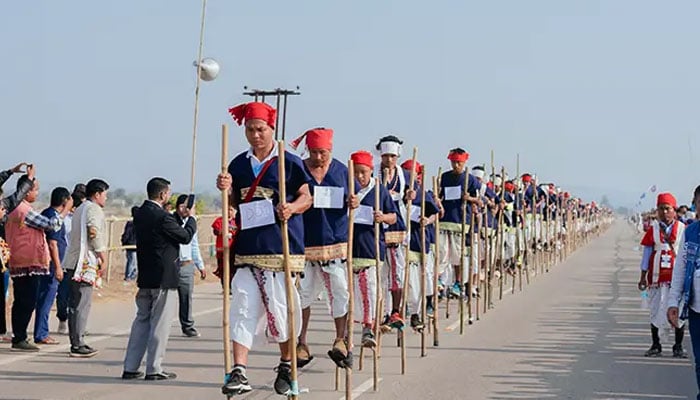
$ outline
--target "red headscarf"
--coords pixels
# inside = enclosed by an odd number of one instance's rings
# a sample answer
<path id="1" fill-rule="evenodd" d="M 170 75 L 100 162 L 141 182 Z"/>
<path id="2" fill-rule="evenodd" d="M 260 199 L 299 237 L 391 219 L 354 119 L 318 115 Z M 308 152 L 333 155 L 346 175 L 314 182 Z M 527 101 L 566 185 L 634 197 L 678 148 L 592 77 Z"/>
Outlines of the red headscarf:
<path id="1" fill-rule="evenodd" d="M 657 198 L 657 207 L 661 205 L 662 204 L 667 204 L 674 208 L 674 209 L 677 208 L 677 203 L 676 199 L 671 193 L 665 192 L 664 193 L 660 193 Z"/>
<path id="2" fill-rule="evenodd" d="M 532 178 L 533 177 L 529 174 L 524 174 L 522 177 L 522 182 L 525 183 L 531 182 Z"/>
<path id="3" fill-rule="evenodd" d="M 410 159 L 405 161 L 401 164 L 401 168 L 405 169 L 406 170 L 412 170 L 413 166 L 413 161 L 414 160 Z M 422 165 L 418 162 L 416 162 L 415 170 L 418 175 L 421 175 L 423 172 L 423 165 Z"/>
<path id="4" fill-rule="evenodd" d="M 371 153 L 366 151 L 358 151 L 351 154 L 351 159 L 355 165 L 363 165 L 368 167 L 372 170 L 374 168 L 373 161 L 373 157 Z"/>
<path id="5" fill-rule="evenodd" d="M 260 102 L 252 102 L 246 103 L 228 109 L 228 111 L 239 126 L 249 120 L 258 119 L 265 121 L 274 130 L 276 118 L 276 110 L 268 104 Z"/>
<path id="6" fill-rule="evenodd" d="M 306 138 L 306 145 L 308 149 L 321 149 L 332 150 L 333 146 L 333 136 L 334 132 L 332 129 L 320 128 L 316 128 L 307 131 L 302 135 L 291 143 L 292 148 L 296 149 L 304 138 Z"/>
<path id="7" fill-rule="evenodd" d="M 463 153 L 451 152 L 448 155 L 448 160 L 458 162 L 465 162 L 467 161 L 469 157 L 469 153 L 467 152 Z"/>
<path id="8" fill-rule="evenodd" d="M 505 181 L 504 187 L 505 191 L 510 193 L 514 192 L 515 188 L 514 182 L 508 181 L 506 183 Z"/>

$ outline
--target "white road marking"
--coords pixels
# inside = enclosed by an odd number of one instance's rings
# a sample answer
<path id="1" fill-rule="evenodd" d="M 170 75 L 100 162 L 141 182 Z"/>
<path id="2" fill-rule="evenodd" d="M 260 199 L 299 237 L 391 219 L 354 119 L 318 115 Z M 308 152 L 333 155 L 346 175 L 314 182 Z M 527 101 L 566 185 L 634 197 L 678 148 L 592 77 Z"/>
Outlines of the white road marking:
<path id="1" fill-rule="evenodd" d="M 373 388 L 373 378 L 370 378 L 355 388 L 352 393 L 352 399 L 355 399 L 359 397 L 364 393 Z M 380 378 L 379 377 L 378 382 L 379 384 L 384 379 Z M 338 400 L 344 400 L 346 399 L 345 395 Z"/>

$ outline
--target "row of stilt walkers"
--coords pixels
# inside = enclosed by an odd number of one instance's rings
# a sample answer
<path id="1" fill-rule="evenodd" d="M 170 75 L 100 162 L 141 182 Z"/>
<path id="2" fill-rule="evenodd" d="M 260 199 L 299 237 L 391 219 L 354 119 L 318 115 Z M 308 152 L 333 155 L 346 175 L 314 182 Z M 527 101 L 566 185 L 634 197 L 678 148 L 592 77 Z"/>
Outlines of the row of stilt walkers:
<path id="1" fill-rule="evenodd" d="M 269 151 L 264 146 L 276 118 L 265 103 L 250 103 L 231 110 L 238 123 L 246 123 L 246 135 L 256 160 L 261 160 L 262 174 L 272 165 L 270 179 L 244 176 L 239 163 L 243 153 L 227 164 L 227 127 L 223 128 L 222 172 L 216 185 L 222 190 L 223 220 L 228 221 L 229 200 L 237 208 L 239 229 L 235 252 L 238 271 L 231 285 L 235 288 L 232 300 L 225 296 L 223 316 L 225 380 L 222 392 L 228 397 L 244 394 L 252 390 L 245 376 L 245 366 L 241 361 L 242 314 L 231 313 L 231 302 L 240 301 L 236 293 L 259 290 L 268 319 L 268 332 L 279 327 L 271 316 L 284 321 L 285 332 L 277 333 L 282 356 L 274 391 L 295 399 L 303 392 L 298 381 L 298 370 L 313 359 L 299 328 L 300 301 L 308 311 L 309 295 L 319 295 L 310 280 L 320 278 L 333 311 L 339 300 L 347 297 L 346 314 L 333 312 L 338 334 L 328 355 L 336 364 L 334 388 L 352 398 L 352 369 L 365 370 L 370 356 L 374 391 L 380 391 L 381 350 L 394 343 L 385 341 L 395 332 L 400 354 L 400 374 L 407 374 L 407 343 L 411 330 L 420 336 L 420 357 L 426 357 L 430 347 L 439 347 L 441 334 L 452 334 L 441 325 L 457 313 L 460 336 L 465 334 L 466 328 L 486 314 L 509 292 L 522 292 L 533 279 L 547 272 L 601 232 L 613 221 L 610 211 L 574 197 L 553 184 L 539 183 L 536 176 L 520 173 L 519 156 L 512 180 L 504 167 L 496 170 L 493 151 L 490 165 L 466 166 L 470 155 L 460 147 L 448 151 L 450 169 L 429 177 L 425 166 L 418 163 L 418 148 L 413 149 L 412 158 L 399 165 L 403 142 L 395 136 L 385 136 L 378 142 L 375 152 L 356 151 L 345 164 L 331 157 L 333 130 L 322 128 L 308 130 L 303 136 L 309 156 L 303 160 L 285 149 L 285 141 L 270 142 Z M 247 238 L 267 237 L 274 242 L 273 229 L 281 241 L 281 266 L 277 272 L 284 272 L 284 297 L 275 299 L 256 270 L 269 271 L 262 261 L 258 266 L 247 245 Z M 345 241 L 317 247 L 311 237 L 324 230 L 331 215 L 348 220 L 346 225 Z M 298 176 L 297 168 L 304 168 L 310 182 L 309 203 L 304 207 L 304 184 L 288 187 Z M 293 241 L 298 227 L 295 214 L 304 217 L 306 251 Z M 247 266 L 258 279 L 258 287 L 245 288 L 241 276 Z M 244 205 L 266 200 L 274 204 L 276 217 L 264 222 L 266 204 Z M 268 311 L 268 302 L 285 301 L 287 316 Z M 343 284 L 331 283 L 336 263 L 347 282 Z M 230 270 L 228 241 L 224 241 L 224 275 Z M 362 327 L 358 353 L 353 342 L 355 326 Z M 249 134 L 257 121 L 264 121 L 259 134 Z M 224 280 L 224 291 L 228 294 L 230 283 Z M 309 326 L 307 310 L 303 332 Z M 249 346 L 244 346 L 246 363 Z M 325 260 L 316 256 L 329 253 Z M 299 258 L 307 260 L 300 268 Z"/>

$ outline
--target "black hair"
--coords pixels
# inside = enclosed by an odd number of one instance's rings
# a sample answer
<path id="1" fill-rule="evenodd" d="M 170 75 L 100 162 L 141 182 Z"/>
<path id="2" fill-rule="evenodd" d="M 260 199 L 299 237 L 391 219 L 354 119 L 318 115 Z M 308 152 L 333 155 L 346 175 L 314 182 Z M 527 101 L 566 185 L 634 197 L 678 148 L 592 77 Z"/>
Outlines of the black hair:
<path id="1" fill-rule="evenodd" d="M 178 196 L 176 200 L 175 205 L 177 207 L 182 204 L 184 204 L 187 202 L 188 196 L 189 195 L 183 194 L 182 194 Z"/>
<path id="2" fill-rule="evenodd" d="M 700 185 L 696 187 L 694 191 L 694 198 L 698 197 L 699 195 L 700 197 Z"/>
<path id="3" fill-rule="evenodd" d="M 99 179 L 92 179 L 87 183 L 86 188 L 86 197 L 89 198 L 96 194 L 101 193 L 107 191 L 109 187 L 108 183 L 103 180 Z"/>
<path id="4" fill-rule="evenodd" d="M 80 206 L 85 199 L 85 197 L 81 195 L 83 194 L 78 194 L 74 192 L 74 193 L 70 194 L 73 199 L 73 206 L 76 208 Z"/>
<path id="5" fill-rule="evenodd" d="M 466 152 L 467 151 L 459 147 L 455 148 L 454 148 L 449 151 L 450 153 L 461 154 L 465 154 Z"/>
<path id="6" fill-rule="evenodd" d="M 149 199 L 153 200 L 157 199 L 161 192 L 167 190 L 171 183 L 171 182 L 164 178 L 158 177 L 154 177 L 148 181 L 147 186 L 147 194 Z"/>
<path id="7" fill-rule="evenodd" d="M 51 194 L 50 207 L 58 207 L 63 205 L 64 203 L 71 195 L 68 189 L 64 187 L 57 187 L 52 190 Z"/>
<path id="8" fill-rule="evenodd" d="M 381 143 L 386 142 L 394 142 L 400 144 L 398 145 L 402 145 L 404 142 L 397 137 L 393 135 L 388 135 L 383 137 L 379 140 L 379 141 L 376 146 L 376 150 L 381 150 Z"/>
<path id="9" fill-rule="evenodd" d="M 18 180 L 16 185 L 16 189 L 18 190 L 27 182 L 32 182 L 32 181 L 27 174 L 23 174 Z"/>
<path id="10" fill-rule="evenodd" d="M 74 186 L 73 193 L 85 196 L 86 194 L 87 189 L 85 184 L 81 183 L 79 183 Z"/>

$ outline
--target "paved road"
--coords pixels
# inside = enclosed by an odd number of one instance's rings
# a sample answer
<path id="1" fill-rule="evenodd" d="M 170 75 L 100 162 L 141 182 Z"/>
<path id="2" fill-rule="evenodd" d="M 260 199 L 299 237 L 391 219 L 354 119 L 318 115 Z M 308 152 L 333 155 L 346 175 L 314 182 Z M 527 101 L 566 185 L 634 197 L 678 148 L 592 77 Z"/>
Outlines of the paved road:
<path id="1" fill-rule="evenodd" d="M 624 223 L 617 223 L 605 234 L 544 275 L 537 278 L 522 292 L 509 295 L 462 336 L 456 331 L 446 331 L 456 320 L 442 321 L 441 347 L 429 349 L 427 358 L 419 358 L 419 336 L 410 334 L 408 338 L 408 370 L 405 376 L 400 375 L 399 353 L 393 335 L 386 339 L 381 361 L 382 375 L 379 394 L 371 391 L 371 368 L 354 374 L 356 397 L 381 399 L 458 398 L 481 399 L 685 399 L 694 396 L 696 388 L 690 360 L 677 360 L 670 357 L 670 343 L 666 344 L 664 358 L 646 359 L 642 355 L 650 343 L 646 313 L 639 306 L 639 295 L 635 287 L 639 252 L 635 250 L 636 238 Z M 102 304 L 93 308 L 89 343 L 102 351 L 96 358 L 87 360 L 69 359 L 66 346 L 47 347 L 36 355 L 19 355 L 0 348 L 0 399 L 196 399 L 219 398 L 222 358 L 220 339 L 220 290 L 213 284 L 197 286 L 196 302 L 197 320 L 202 338 L 188 339 L 179 336 L 179 329 L 174 326 L 165 365 L 180 375 L 176 381 L 153 383 L 143 381 L 124 383 L 118 378 L 134 307 L 131 303 Z M 325 353 L 332 337 L 332 327 L 322 304 L 315 305 L 309 342 L 318 359 L 305 368 L 300 378 L 301 386 L 312 390 L 303 399 L 342 399 L 343 393 L 333 391 L 333 367 Z M 269 346 L 257 350 L 251 358 L 249 374 L 255 390 L 246 399 L 281 398 L 272 393 L 271 386 L 278 357 L 275 347 Z"/>

